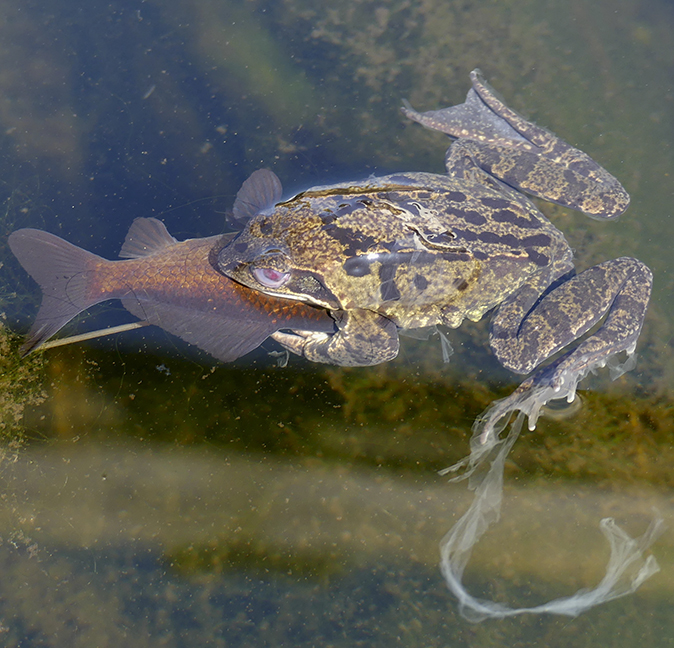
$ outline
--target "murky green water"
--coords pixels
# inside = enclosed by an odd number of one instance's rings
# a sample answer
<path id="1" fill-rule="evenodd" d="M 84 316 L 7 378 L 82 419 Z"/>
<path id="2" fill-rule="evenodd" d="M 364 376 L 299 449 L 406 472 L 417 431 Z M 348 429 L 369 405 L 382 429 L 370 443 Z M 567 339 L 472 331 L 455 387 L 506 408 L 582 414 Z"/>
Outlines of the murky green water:
<path id="1" fill-rule="evenodd" d="M 653 298 L 640 343 L 638 368 L 612 384 L 602 374 L 581 383 L 583 408 L 570 419 L 545 419 L 518 440 L 506 468 L 503 518 L 478 545 L 464 579 L 472 593 L 514 605 L 531 605 L 597 584 L 609 555 L 597 522 L 611 515 L 632 534 L 641 534 L 656 508 L 670 526 L 652 548 L 662 569 L 631 596 L 597 607 L 576 619 L 529 616 L 474 625 L 462 620 L 437 568 L 439 541 L 471 503 L 465 483 L 450 484 L 436 472 L 467 455 L 472 421 L 518 383 L 489 355 L 485 322 L 448 333 L 457 353 L 443 365 L 438 340 L 404 340 L 400 358 L 386 366 L 348 370 L 313 366 L 294 360 L 283 370 L 267 354 L 273 343 L 233 366 L 216 365 L 164 334 L 145 331 L 87 346 L 64 348 L 21 363 L 5 329 L 0 330 L 0 538 L 0 642 L 8 646 L 379 646 L 597 646 L 673 645 L 672 601 L 674 420 L 674 268 L 671 251 L 674 180 L 674 5 L 664 0 L 457 2 L 450 0 L 317 3 L 313 0 L 217 2 L 90 2 L 78 10 L 56 0 L 39 6 L 5 1 L 0 29 L 1 304 L 10 328 L 25 325 L 37 305 L 36 288 L 10 256 L 5 235 L 20 227 L 41 227 L 113 259 L 134 216 L 159 216 L 178 239 L 217 233 L 242 181 L 257 167 L 273 168 L 289 192 L 314 184 L 397 170 L 441 171 L 446 140 L 407 123 L 397 110 L 403 97 L 422 110 L 463 102 L 470 70 L 478 65 L 511 106 L 592 155 L 620 179 L 632 195 L 632 206 L 619 223 L 601 223 L 543 204 L 574 246 L 581 269 L 606 258 L 634 254 L 656 274 Z M 84 330 L 130 320 L 114 303 L 69 329 Z"/>

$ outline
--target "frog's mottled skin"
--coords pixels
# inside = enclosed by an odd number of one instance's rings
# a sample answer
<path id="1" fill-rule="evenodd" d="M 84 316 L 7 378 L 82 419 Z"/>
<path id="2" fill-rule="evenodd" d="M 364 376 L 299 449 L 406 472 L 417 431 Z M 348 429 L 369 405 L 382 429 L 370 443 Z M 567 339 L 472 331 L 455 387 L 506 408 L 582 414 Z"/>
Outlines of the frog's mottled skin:
<path id="1" fill-rule="evenodd" d="M 272 295 L 305 301 L 331 310 L 337 322 L 338 333 L 276 333 L 275 338 L 292 351 L 315 361 L 354 366 L 374 364 L 394 358 L 398 351 L 398 330 L 442 324 L 457 328 L 465 318 L 476 321 L 496 306 L 489 343 L 502 365 L 518 373 L 529 373 L 541 362 L 576 339 L 606 316 L 604 325 L 572 351 L 525 382 L 524 391 L 551 385 L 553 397 L 573 397 L 576 382 L 592 367 L 621 351 L 633 353 L 650 295 L 651 272 L 637 259 L 621 258 L 603 263 L 575 276 L 572 251 L 564 237 L 521 191 L 576 209 L 601 220 L 619 216 L 629 205 L 629 196 L 617 180 L 585 154 L 524 119 L 501 102 L 476 71 L 472 75 L 473 87 L 463 105 L 421 114 L 407 108 L 403 112 L 415 121 L 456 138 L 446 154 L 447 175 L 400 173 L 355 183 L 316 187 L 275 205 L 280 188 L 271 172 L 266 202 L 260 194 L 242 210 L 252 217 L 239 237 L 219 254 L 220 271 L 247 286 Z M 275 285 L 259 280 L 261 271 L 274 278 Z M 240 208 L 246 195 L 239 195 Z"/>

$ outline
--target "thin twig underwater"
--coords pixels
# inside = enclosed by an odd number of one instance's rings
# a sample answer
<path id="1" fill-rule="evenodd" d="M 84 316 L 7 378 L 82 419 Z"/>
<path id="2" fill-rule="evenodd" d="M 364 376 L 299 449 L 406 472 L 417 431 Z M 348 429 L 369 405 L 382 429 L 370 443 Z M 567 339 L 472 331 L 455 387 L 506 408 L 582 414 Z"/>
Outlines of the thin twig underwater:
<path id="1" fill-rule="evenodd" d="M 85 333 L 65 337 L 57 339 L 51 339 L 45 342 L 40 345 L 40 350 L 45 350 L 82 342 L 100 338 L 146 327 L 151 325 L 150 322 L 143 321 L 139 321 L 107 328 L 99 329 Z"/>

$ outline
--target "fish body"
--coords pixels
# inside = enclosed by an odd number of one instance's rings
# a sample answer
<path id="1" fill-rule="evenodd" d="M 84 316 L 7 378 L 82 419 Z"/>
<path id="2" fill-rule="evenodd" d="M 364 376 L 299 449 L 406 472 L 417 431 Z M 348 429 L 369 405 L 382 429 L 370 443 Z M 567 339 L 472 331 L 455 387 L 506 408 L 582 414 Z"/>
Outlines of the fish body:
<path id="1" fill-rule="evenodd" d="M 151 218 L 139 218 L 134 221 L 120 253 L 122 260 L 110 261 L 76 246 L 50 233 L 35 229 L 23 229 L 13 232 L 9 238 L 10 248 L 24 268 L 43 289 L 42 305 L 21 349 L 26 353 L 36 349 L 79 313 L 96 304 L 111 299 L 120 299 L 127 310 L 140 319 L 155 325 L 197 346 L 221 361 L 232 361 L 257 347 L 269 336 L 281 329 L 334 332 L 334 321 L 325 310 L 294 301 L 272 297 L 242 286 L 217 271 L 217 255 L 234 235 L 224 235 L 178 241 L 170 235 L 161 221 Z"/>

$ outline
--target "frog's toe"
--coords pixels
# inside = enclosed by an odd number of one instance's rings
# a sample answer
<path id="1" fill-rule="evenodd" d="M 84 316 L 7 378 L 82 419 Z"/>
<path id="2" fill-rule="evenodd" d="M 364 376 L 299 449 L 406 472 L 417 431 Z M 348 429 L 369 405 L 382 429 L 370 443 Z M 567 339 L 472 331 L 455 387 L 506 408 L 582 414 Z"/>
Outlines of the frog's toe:
<path id="1" fill-rule="evenodd" d="M 627 353 L 627 358 L 622 364 L 617 361 L 617 354 L 578 366 L 567 356 L 563 356 L 557 361 L 543 368 L 524 381 L 510 396 L 494 402 L 491 406 L 476 422 L 473 428 L 473 438 L 478 443 L 487 447 L 493 446 L 513 413 L 519 411 L 527 416 L 529 430 L 534 430 L 543 408 L 549 401 L 565 399 L 569 403 L 575 402 L 578 383 L 589 373 L 598 368 L 608 366 L 613 380 L 636 366 L 636 356 L 633 349 Z"/>
<path id="2" fill-rule="evenodd" d="M 315 343 L 326 342 L 330 337 L 327 333 L 323 333 L 307 331 L 294 331 L 290 333 L 279 331 L 270 336 L 287 350 L 299 356 L 305 356 L 305 349 L 308 342 L 312 341 Z"/>

